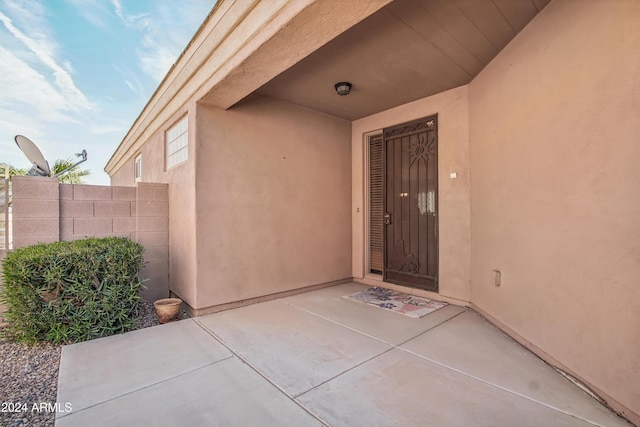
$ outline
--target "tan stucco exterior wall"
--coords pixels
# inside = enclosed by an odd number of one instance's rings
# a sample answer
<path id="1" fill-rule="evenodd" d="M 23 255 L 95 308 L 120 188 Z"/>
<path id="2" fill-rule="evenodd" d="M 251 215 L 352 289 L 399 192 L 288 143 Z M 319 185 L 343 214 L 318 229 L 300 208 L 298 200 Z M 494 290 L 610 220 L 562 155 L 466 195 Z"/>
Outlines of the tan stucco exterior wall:
<path id="1" fill-rule="evenodd" d="M 640 4 L 637 0 L 603 1 L 553 0 L 469 86 L 472 231 L 471 285 L 473 303 L 605 394 L 635 412 L 636 422 L 640 411 L 640 142 Z M 492 269 L 502 270 L 502 286 L 494 286 Z"/>
<path id="2" fill-rule="evenodd" d="M 134 158 L 130 158 L 123 166 L 110 176 L 110 186 L 124 186 L 131 187 L 135 186 L 134 167 Z"/>
<path id="3" fill-rule="evenodd" d="M 350 150 L 351 122 L 288 103 L 264 97 L 254 97 L 226 111 L 204 106 L 198 106 L 197 187 L 197 215 L 198 296 L 194 308 L 200 309 L 226 303 L 344 279 L 351 278 L 351 155 Z"/>
<path id="4" fill-rule="evenodd" d="M 192 307 L 196 301 L 196 260 L 195 243 L 196 239 L 195 216 L 195 155 L 196 149 L 195 138 L 196 118 L 195 103 L 191 103 L 188 107 L 183 107 L 167 121 L 163 125 L 139 151 L 111 176 L 111 185 L 131 186 L 135 185 L 134 169 L 133 162 L 138 153 L 142 153 L 142 173 L 141 182 L 168 183 L 169 211 L 169 289 Z M 187 161 L 168 170 L 165 169 L 165 132 L 186 114 L 189 116 L 189 152 Z"/>
<path id="5" fill-rule="evenodd" d="M 365 216 L 368 215 L 365 203 L 366 185 L 366 155 L 365 151 L 366 135 L 386 127 L 438 113 L 438 183 L 439 231 L 439 293 L 441 297 L 447 297 L 463 303 L 470 301 L 470 217 L 468 138 L 468 106 L 467 87 L 465 86 L 385 111 L 353 122 L 352 131 L 352 155 L 353 181 L 352 214 L 353 234 L 352 273 L 353 277 L 366 283 L 376 284 L 382 278 L 365 274 L 366 261 L 365 256 Z M 456 179 L 449 178 L 452 172 L 458 173 Z M 395 286 L 384 282 L 385 287 Z"/>

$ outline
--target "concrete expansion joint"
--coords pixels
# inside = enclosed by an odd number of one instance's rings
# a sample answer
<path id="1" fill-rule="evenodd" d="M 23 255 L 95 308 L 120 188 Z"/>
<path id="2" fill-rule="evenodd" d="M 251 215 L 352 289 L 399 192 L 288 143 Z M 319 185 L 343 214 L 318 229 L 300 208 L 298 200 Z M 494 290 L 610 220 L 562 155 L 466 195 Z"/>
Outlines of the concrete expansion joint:
<path id="1" fill-rule="evenodd" d="M 476 313 L 473 309 L 468 307 L 463 311 L 432 326 L 428 329 L 415 336 L 408 339 L 396 345 L 370 335 L 339 322 L 282 300 L 277 301 L 283 303 L 293 308 L 350 330 L 359 334 L 378 341 L 390 346 L 388 350 L 382 352 L 332 377 L 310 389 L 296 395 L 293 399 L 297 399 L 301 396 L 368 362 L 377 358 L 395 349 L 405 352 L 437 365 L 446 369 L 450 370 L 487 385 L 520 397 L 532 402 L 580 420 L 594 426 L 603 427 L 601 424 L 595 423 L 593 421 L 537 400 L 530 397 L 480 378 L 458 369 L 452 367 L 402 347 L 405 344 L 415 339 L 428 333 L 434 329 L 451 321 L 466 312 L 470 311 Z"/>
<path id="2" fill-rule="evenodd" d="M 283 301 L 278 299 L 278 302 L 282 303 L 295 309 L 313 316 L 324 320 L 352 331 L 385 344 L 393 346 L 394 345 L 378 338 L 355 329 L 346 325 L 313 312 L 294 305 Z"/>
<path id="3" fill-rule="evenodd" d="M 181 418 L 180 411 L 193 411 L 181 399 L 193 399 L 202 405 L 202 419 L 248 424 L 280 424 L 282 419 L 299 420 L 298 425 L 357 425 L 393 424 L 412 425 L 417 420 L 443 416 L 441 424 L 473 424 L 482 417 L 485 425 L 497 422 L 502 425 L 568 425 L 595 426 L 627 425 L 534 357 L 472 310 L 453 305 L 418 319 L 351 302 L 342 297 L 363 287 L 357 284 L 347 284 L 338 288 L 329 288 L 232 311 L 181 321 L 172 326 L 146 331 L 152 341 L 142 340 L 125 356 L 138 359 L 154 353 L 160 357 L 138 376 L 136 366 L 123 367 L 122 375 L 112 383 L 105 383 L 105 375 L 93 372 L 87 380 L 83 370 L 89 369 L 73 360 L 91 364 L 107 347 L 127 345 L 126 337 L 113 338 L 117 343 L 97 341 L 72 353 L 63 353 L 61 382 L 68 387 L 58 397 L 60 401 L 78 400 L 75 416 L 61 419 L 60 425 L 86 425 L 89 420 L 118 411 L 114 418 L 142 421 L 145 416 L 155 417 L 153 424 L 179 425 Z M 172 356 L 152 349 L 161 348 L 166 339 L 180 352 Z M 190 390 L 176 400 L 175 387 Z M 469 404 L 469 410 L 459 414 L 460 404 Z M 521 413 L 528 413 L 532 416 L 521 420 Z M 93 389 L 92 398 L 82 396 Z M 255 404 L 266 400 L 270 405 Z"/>
<path id="4" fill-rule="evenodd" d="M 286 302 L 282 300 L 278 300 L 278 301 L 303 312 L 332 323 L 352 331 L 390 346 L 390 348 L 363 361 L 353 366 L 349 369 L 345 370 L 305 391 L 293 396 L 296 399 L 305 394 L 339 377 L 344 374 L 353 370 L 395 349 L 413 354 L 416 354 L 400 347 L 407 342 L 408 342 L 451 320 L 464 313 L 464 311 L 457 314 L 438 323 L 414 337 L 408 339 L 397 345 L 388 342 L 368 334 L 326 317 L 302 308 Z"/>
<path id="5" fill-rule="evenodd" d="M 201 328 L 208 334 L 219 342 L 228 350 L 232 353 L 232 357 L 236 357 L 243 363 L 249 367 L 278 389 L 289 398 L 292 399 L 292 396 L 284 390 L 279 386 L 271 381 L 265 374 L 255 367 L 245 358 L 236 351 L 227 343 L 220 337 L 196 320 L 196 324 Z"/>
<path id="6" fill-rule="evenodd" d="M 398 350 L 407 351 L 399 346 L 401 346 L 419 337 L 424 335 L 430 331 L 456 318 L 469 310 L 467 306 L 467 308 L 465 311 L 462 311 L 449 318 L 447 318 L 424 331 L 414 337 L 412 337 L 394 347 L 400 349 Z"/>
<path id="7" fill-rule="evenodd" d="M 282 393 L 298 406 L 310 415 L 326 426 L 330 425 L 298 401 L 296 400 L 297 396 L 293 396 L 287 392 L 281 387 L 270 379 L 267 375 L 253 365 L 245 358 L 237 352 L 220 337 L 200 323 L 197 319 L 194 319 L 195 323 L 208 334 L 219 342 L 233 354 L 224 360 L 235 357 L 259 375 L 270 384 Z"/>
<path id="8" fill-rule="evenodd" d="M 400 349 L 408 353 L 439 366 L 452 371 L 489 386 L 517 396 L 550 409 L 564 414 L 580 420 L 594 426 L 601 427 L 607 427 L 584 418 L 580 417 L 572 413 L 553 406 L 510 389 L 491 382 L 445 364 L 407 349 Z"/>
<path id="9" fill-rule="evenodd" d="M 185 371 L 173 376 L 133 389 L 122 394 L 90 405 L 86 407 L 67 413 L 59 413 L 55 416 L 59 419 L 72 416 L 85 411 L 122 398 L 139 392 L 141 391 L 175 379 L 188 374 L 204 369 L 208 367 L 233 358 L 233 355 L 208 363 L 191 370 Z"/>
<path id="10" fill-rule="evenodd" d="M 397 345 L 393 344 L 381 339 L 366 333 L 334 320 L 313 312 L 281 300 L 278 301 L 298 310 L 316 317 L 327 321 L 362 335 L 398 349 L 403 351 L 405 350 L 399 347 L 407 342 L 412 340 L 449 321 L 464 313 L 464 311 L 459 313 L 436 324 L 419 334 L 415 336 L 410 338 L 403 342 Z"/>
<path id="11" fill-rule="evenodd" d="M 395 349 L 395 346 L 390 346 L 392 347 L 388 349 L 365 360 L 335 375 L 307 390 L 298 394 L 294 398 L 296 399 L 311 391 L 312 391 L 325 384 L 367 363 Z"/>

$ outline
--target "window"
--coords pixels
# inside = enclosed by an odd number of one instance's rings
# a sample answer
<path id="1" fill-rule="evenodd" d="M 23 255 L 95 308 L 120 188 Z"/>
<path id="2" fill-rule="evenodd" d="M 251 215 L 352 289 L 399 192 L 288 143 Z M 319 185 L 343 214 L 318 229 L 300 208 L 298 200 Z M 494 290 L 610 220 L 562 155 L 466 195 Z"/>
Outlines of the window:
<path id="1" fill-rule="evenodd" d="M 368 167 L 368 184 L 369 196 L 368 200 L 369 216 L 369 273 L 382 274 L 383 266 L 383 235 L 384 231 L 383 220 L 383 209 L 384 205 L 383 196 L 384 178 L 383 159 L 383 141 L 381 133 L 368 137 L 368 157 L 369 162 Z"/>
<path id="2" fill-rule="evenodd" d="M 135 159 L 134 166 L 134 172 L 136 182 L 141 180 L 141 154 L 138 154 Z"/>
<path id="3" fill-rule="evenodd" d="M 165 133 L 166 147 L 166 169 L 169 169 L 182 163 L 188 160 L 188 117 L 186 116 L 178 122 Z"/>

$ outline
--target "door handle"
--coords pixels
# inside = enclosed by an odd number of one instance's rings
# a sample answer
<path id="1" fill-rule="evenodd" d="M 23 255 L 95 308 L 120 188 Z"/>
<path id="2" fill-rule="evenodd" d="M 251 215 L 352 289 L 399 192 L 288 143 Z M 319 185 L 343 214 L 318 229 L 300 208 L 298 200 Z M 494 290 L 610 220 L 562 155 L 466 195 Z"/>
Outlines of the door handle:
<path id="1" fill-rule="evenodd" d="M 386 225 L 390 225 L 391 223 L 391 213 L 386 211 L 383 217 L 384 223 Z"/>

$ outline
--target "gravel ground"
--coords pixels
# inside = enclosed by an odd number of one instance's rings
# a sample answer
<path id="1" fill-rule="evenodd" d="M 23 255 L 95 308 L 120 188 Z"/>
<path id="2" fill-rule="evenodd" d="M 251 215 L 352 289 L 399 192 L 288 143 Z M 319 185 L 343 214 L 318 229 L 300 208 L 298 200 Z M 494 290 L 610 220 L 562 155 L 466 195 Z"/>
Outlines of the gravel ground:
<path id="1" fill-rule="evenodd" d="M 62 345 L 40 344 L 33 346 L 0 340 L 0 419 L 0 427 L 53 426 L 55 418 L 58 372 Z M 141 303 L 142 317 L 138 329 L 159 325 L 152 303 Z M 184 319 L 190 316 L 182 309 L 179 318 Z M 65 410 L 62 405 L 58 410 Z"/>

